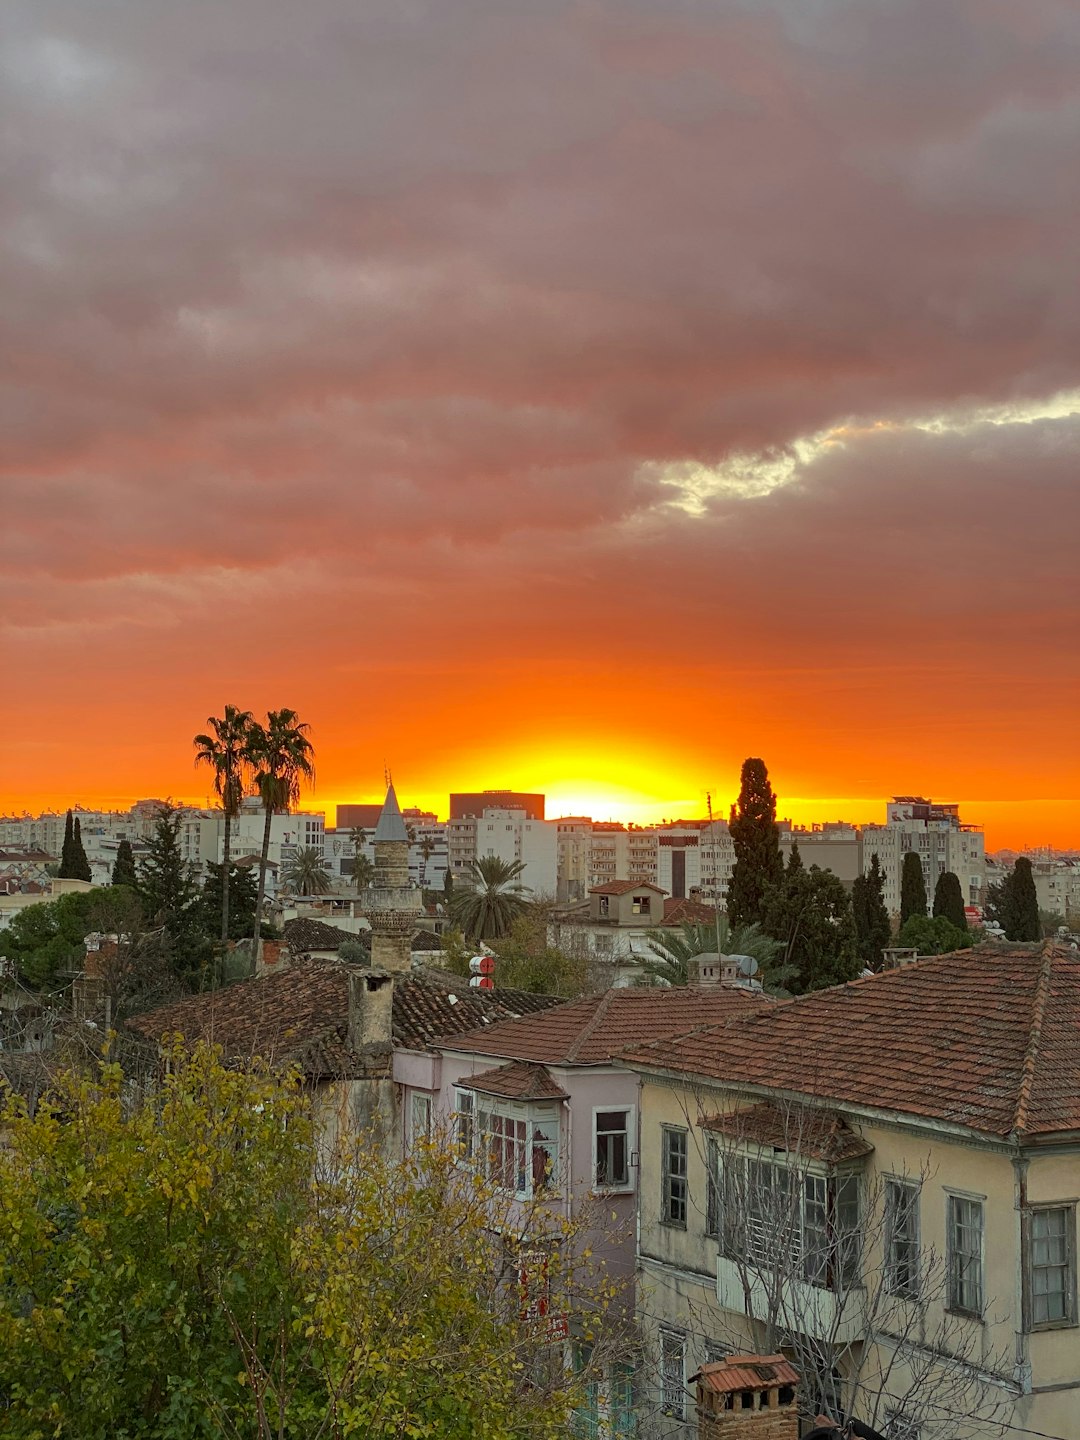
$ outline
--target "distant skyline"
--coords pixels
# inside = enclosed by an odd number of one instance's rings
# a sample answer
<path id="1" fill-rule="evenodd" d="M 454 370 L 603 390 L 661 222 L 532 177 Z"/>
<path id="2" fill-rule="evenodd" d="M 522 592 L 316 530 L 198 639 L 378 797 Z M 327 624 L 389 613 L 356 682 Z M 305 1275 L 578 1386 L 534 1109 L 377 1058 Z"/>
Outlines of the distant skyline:
<path id="1" fill-rule="evenodd" d="M 410 788 L 408 777 L 395 770 L 395 786 L 402 806 L 426 809 L 446 820 L 449 794 L 452 790 L 511 788 L 542 791 L 546 797 L 546 816 L 550 820 L 572 815 L 589 815 L 593 820 L 648 825 L 667 820 L 704 818 L 706 811 L 706 789 L 664 799 L 650 794 L 597 786 L 576 788 L 555 782 L 546 788 L 524 773 L 511 780 L 456 782 L 434 791 Z M 1018 802 L 959 799 L 962 822 L 984 825 L 987 850 L 1039 848 L 1080 849 L 1080 819 L 1073 804 L 1058 802 Z M 778 795 L 778 816 L 799 824 L 843 820 L 858 824 L 883 823 L 887 800 L 899 793 L 922 793 L 937 801 L 957 801 L 953 792 L 898 788 L 880 796 L 808 798 Z M 125 809 L 141 798 L 169 798 L 197 806 L 214 805 L 214 797 L 205 789 L 156 786 L 127 793 L 104 793 L 95 797 L 85 788 L 67 798 L 42 798 L 30 804 L 17 803 L 0 794 L 0 814 L 61 810 L 80 803 L 87 808 Z M 316 792 L 305 792 L 298 808 L 323 810 L 332 826 L 337 804 L 378 803 L 384 798 L 381 783 L 360 791 L 329 795 L 321 785 Z M 712 789 L 713 815 L 724 820 L 737 793 L 737 773 L 734 787 Z"/>
<path id="2" fill-rule="evenodd" d="M 880 818 L 886 796 L 911 789 L 961 803 L 995 847 L 1075 843 L 1080 837 L 1080 587 L 1076 582 L 1080 505 L 1080 301 L 1075 274 L 1080 215 L 1080 10 L 1067 0 L 888 1 L 692 0 L 364 0 L 237 0 L 199 10 L 167 1 L 6 0 L 0 59 L 5 117 L 4 351 L 0 374 L 0 670 L 5 682 L 4 809 L 162 793 L 200 797 L 189 740 L 224 703 L 295 708 L 313 725 L 321 806 L 377 796 L 384 762 L 412 800 L 443 805 L 450 786 L 537 785 L 569 808 L 642 819 L 731 802 L 743 757 L 761 754 L 793 819 Z"/>

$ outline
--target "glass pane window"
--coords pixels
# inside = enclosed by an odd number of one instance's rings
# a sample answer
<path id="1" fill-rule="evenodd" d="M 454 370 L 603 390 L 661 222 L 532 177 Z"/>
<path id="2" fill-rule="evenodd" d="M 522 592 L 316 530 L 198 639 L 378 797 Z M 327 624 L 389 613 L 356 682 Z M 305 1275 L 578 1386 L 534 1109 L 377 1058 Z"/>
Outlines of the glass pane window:
<path id="1" fill-rule="evenodd" d="M 661 1219 L 667 1223 L 685 1227 L 687 1218 L 687 1131 L 665 1126 L 662 1131 L 662 1178 Z"/>
<path id="2" fill-rule="evenodd" d="M 519 1196 L 527 1198 L 549 1191 L 557 1181 L 559 1142 L 559 1115 L 555 1106 L 503 1106 L 485 1097 L 479 1103 L 475 1118 L 478 1135 L 474 1140 L 478 1167 L 490 1182 Z"/>
<path id="3" fill-rule="evenodd" d="M 685 1388 L 685 1337 L 668 1332 L 661 1332 L 661 1408 L 664 1414 L 680 1420 L 685 1418 L 686 1397 Z"/>
<path id="4" fill-rule="evenodd" d="M 723 1222 L 723 1204 L 722 1200 L 723 1172 L 719 1146 L 713 1138 L 706 1141 L 706 1215 L 705 1234 L 712 1236 L 721 1237 Z"/>
<path id="5" fill-rule="evenodd" d="M 465 1158 L 472 1158 L 474 1151 L 474 1092 L 464 1089 L 457 1089 L 455 1097 L 455 1140 Z"/>
<path id="6" fill-rule="evenodd" d="M 597 1111 L 595 1118 L 595 1139 L 596 1185 L 601 1188 L 626 1187 L 629 1183 L 629 1142 L 628 1129 L 630 1112 L 625 1110 Z"/>
<path id="7" fill-rule="evenodd" d="M 431 1132 L 432 1098 L 428 1093 L 413 1091 L 411 1097 L 410 1133 L 413 1142 L 428 1138 Z"/>
<path id="8" fill-rule="evenodd" d="M 625 1363 L 614 1363 L 611 1369 L 611 1408 L 610 1415 L 612 1440 L 632 1440 L 636 1434 L 635 1411 L 634 1376 L 633 1366 Z"/>
<path id="9" fill-rule="evenodd" d="M 983 1201 L 959 1196 L 950 1196 L 948 1202 L 948 1237 L 949 1300 L 950 1308 L 972 1315 L 980 1315 L 983 1307 L 982 1287 L 982 1253 Z"/>
<path id="10" fill-rule="evenodd" d="M 1073 1213 L 1070 1206 L 1032 1210 L 1029 1221 L 1031 1322 L 1036 1325 L 1071 1322 L 1073 1318 L 1071 1264 Z"/>
<path id="11" fill-rule="evenodd" d="M 907 1298 L 918 1296 L 920 1285 L 919 1245 L 919 1188 L 917 1184 L 901 1180 L 887 1180 L 885 1187 L 885 1204 L 887 1267 L 886 1278 L 889 1291 L 893 1294 Z"/>

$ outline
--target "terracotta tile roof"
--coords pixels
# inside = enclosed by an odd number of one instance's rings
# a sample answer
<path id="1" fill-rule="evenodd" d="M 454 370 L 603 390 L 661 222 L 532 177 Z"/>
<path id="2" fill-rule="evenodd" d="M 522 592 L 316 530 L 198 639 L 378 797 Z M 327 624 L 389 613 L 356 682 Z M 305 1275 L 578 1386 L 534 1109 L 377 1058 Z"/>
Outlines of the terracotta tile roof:
<path id="1" fill-rule="evenodd" d="M 664 904 L 663 926 L 704 923 L 714 923 L 716 916 L 716 909 L 696 900 L 666 898 Z"/>
<path id="2" fill-rule="evenodd" d="M 356 1058 L 348 1046 L 348 966 L 336 961 L 322 961 L 239 982 L 214 992 L 189 997 L 129 1019 L 127 1027 L 144 1040 L 156 1043 L 163 1035 L 180 1032 L 190 1043 L 202 1038 L 220 1044 L 230 1059 L 259 1055 L 279 1064 L 298 1063 L 310 1078 L 344 1077 L 356 1071 Z M 478 1025 L 533 1013 L 558 1004 L 556 998 L 505 989 L 473 990 L 463 978 L 420 970 L 395 982 L 392 1016 L 394 1046 L 423 1050 L 441 1038 L 476 1029 Z"/>
<path id="3" fill-rule="evenodd" d="M 620 896 L 636 890 L 649 889 L 661 894 L 665 893 L 661 887 L 646 880 L 638 879 L 634 880 L 618 880 L 606 882 L 598 886 L 590 887 L 588 893 L 597 895 Z"/>
<path id="4" fill-rule="evenodd" d="M 673 1036 L 695 1023 L 716 1025 L 774 1003 L 758 992 L 719 986 L 675 988 L 646 987 L 610 989 L 603 993 L 561 1005 L 544 1013 L 495 1025 L 453 1043 L 444 1040 L 441 1048 L 454 1048 L 476 1053 L 548 1064 L 577 1065 L 603 1064 L 627 1047 L 663 1036 Z"/>
<path id="5" fill-rule="evenodd" d="M 567 1098 L 567 1093 L 557 1083 L 543 1065 L 515 1061 L 503 1066 L 496 1067 L 456 1082 L 460 1088 L 477 1090 L 483 1093 L 522 1100 L 559 1099 Z"/>
<path id="6" fill-rule="evenodd" d="M 703 1128 L 738 1141 L 797 1152 L 800 1156 L 833 1164 L 855 1159 L 871 1153 L 874 1147 L 852 1131 L 841 1115 L 832 1110 L 804 1109 L 789 1113 L 768 1102 L 742 1109 L 712 1116 L 702 1122 Z"/>
<path id="7" fill-rule="evenodd" d="M 690 1383 L 700 1381 L 704 1388 L 720 1392 L 748 1390 L 763 1390 L 778 1385 L 795 1387 L 799 1380 L 798 1371 L 781 1354 L 767 1355 L 734 1355 L 720 1361 L 704 1364 L 692 1378 Z"/>
<path id="8" fill-rule="evenodd" d="M 938 1120 L 999 1136 L 1031 1137 L 1080 1128 L 1080 953 L 1048 941 L 1043 946 L 989 944 L 908 964 L 876 976 L 762 1008 L 725 1027 L 703 1026 L 683 1036 L 640 1046 L 625 1058 L 633 1064 Z"/>
<path id="9" fill-rule="evenodd" d="M 285 941 L 294 954 L 331 950 L 335 952 L 344 941 L 351 940 L 363 942 L 359 936 L 343 929 L 310 917 L 302 917 L 288 921 L 282 930 Z"/>

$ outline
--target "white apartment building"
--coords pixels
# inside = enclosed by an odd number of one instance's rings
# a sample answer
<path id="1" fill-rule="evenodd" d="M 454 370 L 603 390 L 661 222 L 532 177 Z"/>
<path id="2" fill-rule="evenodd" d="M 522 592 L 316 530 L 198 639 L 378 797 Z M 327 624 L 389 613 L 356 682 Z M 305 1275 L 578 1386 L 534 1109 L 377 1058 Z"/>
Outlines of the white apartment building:
<path id="1" fill-rule="evenodd" d="M 558 879 L 558 836 L 557 823 L 532 818 L 525 809 L 486 807 L 479 816 L 469 816 L 448 820 L 446 827 L 448 857 L 451 873 L 457 876 L 466 876 L 473 861 L 484 856 L 493 855 L 511 864 L 520 862 L 525 867 L 520 880 L 537 896 L 556 895 Z"/>
<path id="2" fill-rule="evenodd" d="M 272 816 L 268 860 L 280 868 L 285 867 L 301 848 L 315 848 L 323 855 L 325 842 L 325 816 L 323 812 L 277 812 Z M 266 814 L 253 796 L 244 801 L 242 813 L 232 821 L 231 854 L 234 862 L 245 856 L 257 856 L 261 854 Z M 218 864 L 223 860 L 224 831 L 222 823 L 216 857 Z M 274 884 L 269 873 L 268 890 Z"/>
<path id="3" fill-rule="evenodd" d="M 919 856 L 930 907 L 939 876 L 948 871 L 958 875 L 966 904 L 979 905 L 983 893 L 986 869 L 984 836 L 981 826 L 961 823 L 958 805 L 936 803 L 922 797 L 895 797 L 887 806 L 887 819 L 885 825 L 867 825 L 862 828 L 863 869 L 868 870 L 874 853 L 878 854 L 884 877 L 884 901 L 891 914 L 900 912 L 901 873 L 905 854 L 912 852 Z"/>
<path id="4" fill-rule="evenodd" d="M 657 862 L 656 883 L 674 899 L 696 899 L 713 906 L 722 906 L 735 862 L 735 854 L 727 822 L 715 819 L 711 824 L 707 821 L 679 821 L 657 828 Z"/>
<path id="5" fill-rule="evenodd" d="M 447 825 L 426 812 L 403 810 L 403 818 L 412 836 L 408 861 L 411 884 L 432 890 L 442 890 L 448 865 Z M 353 828 L 332 828 L 325 831 L 324 860 L 329 873 L 347 889 L 351 887 L 355 870 L 356 846 Z M 361 853 L 374 865 L 374 827 L 365 829 Z"/>

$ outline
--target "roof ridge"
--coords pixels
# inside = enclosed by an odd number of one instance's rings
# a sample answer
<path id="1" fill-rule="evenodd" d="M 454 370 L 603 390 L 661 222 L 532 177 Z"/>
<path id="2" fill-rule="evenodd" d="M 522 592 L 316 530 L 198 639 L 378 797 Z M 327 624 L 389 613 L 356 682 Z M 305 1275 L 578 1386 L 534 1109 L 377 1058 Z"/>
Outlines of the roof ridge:
<path id="1" fill-rule="evenodd" d="M 1049 940 L 1045 945 L 1037 979 L 1028 1039 L 1021 1071 L 1021 1076 L 1012 1128 L 1014 1133 L 1023 1134 L 1026 1129 L 1043 1026 L 1045 1018 L 1055 955 L 1055 946 Z"/>
<path id="2" fill-rule="evenodd" d="M 584 1044 L 596 1030 L 601 1019 L 606 1015 L 616 991 L 610 988 L 603 993 L 591 1019 L 579 1034 L 576 1040 L 570 1046 L 565 1058 L 566 1063 L 574 1063 L 577 1059 Z"/>

